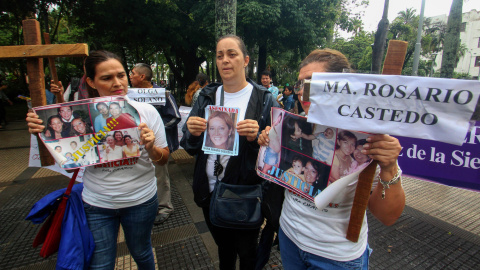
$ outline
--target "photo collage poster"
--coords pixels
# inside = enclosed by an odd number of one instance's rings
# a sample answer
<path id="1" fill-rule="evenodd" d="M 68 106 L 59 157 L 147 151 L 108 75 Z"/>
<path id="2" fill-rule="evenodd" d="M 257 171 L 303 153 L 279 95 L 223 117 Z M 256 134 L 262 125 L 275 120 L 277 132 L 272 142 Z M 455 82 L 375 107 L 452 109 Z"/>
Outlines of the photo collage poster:
<path id="1" fill-rule="evenodd" d="M 257 161 L 257 174 L 262 177 L 286 188 L 311 201 L 330 184 L 345 176 L 363 169 L 371 162 L 371 158 L 361 153 L 369 133 L 357 132 L 308 123 L 307 118 L 291 113 L 279 108 L 272 108 L 271 114 L 272 124 L 269 134 L 269 145 L 260 149 Z"/>
<path id="2" fill-rule="evenodd" d="M 236 129 L 238 118 L 239 108 L 209 105 L 205 109 L 205 119 L 207 119 L 207 128 L 204 134 L 204 139 L 202 149 L 206 154 L 223 155 L 237 156 L 238 154 L 239 135 Z"/>
<path id="3" fill-rule="evenodd" d="M 35 113 L 42 119 L 46 128 L 39 136 L 56 161 L 62 168 L 71 169 L 114 161 L 139 156 L 141 148 L 140 143 L 140 134 L 138 128 L 140 117 L 135 108 L 130 105 L 124 97 L 118 96 L 87 99 L 78 101 L 38 107 L 34 108 Z"/>

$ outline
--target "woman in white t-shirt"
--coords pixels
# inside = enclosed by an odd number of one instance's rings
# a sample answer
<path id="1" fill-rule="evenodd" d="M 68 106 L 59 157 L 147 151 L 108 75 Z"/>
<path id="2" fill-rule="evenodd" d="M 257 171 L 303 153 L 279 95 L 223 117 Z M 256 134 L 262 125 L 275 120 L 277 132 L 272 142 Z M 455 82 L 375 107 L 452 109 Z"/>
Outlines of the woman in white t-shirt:
<path id="1" fill-rule="evenodd" d="M 151 232 L 156 214 L 158 204 L 154 164 L 163 165 L 167 162 L 169 154 L 163 122 L 155 108 L 149 104 L 133 102 L 127 98 L 128 103 L 138 111 L 141 119 L 138 129 L 140 130 L 140 144 L 144 145 L 140 157 L 128 159 L 124 161 L 113 161 L 107 167 L 99 166 L 90 166 L 86 168 L 84 176 L 84 188 L 82 194 L 88 225 L 93 235 L 95 243 L 95 248 L 90 265 L 90 269 L 114 269 L 115 263 L 118 231 L 121 223 L 125 235 L 125 239 L 130 252 L 140 269 L 155 269 L 155 265 L 151 242 Z M 119 57 L 112 53 L 105 51 L 96 51 L 90 53 L 85 62 L 86 75 L 89 86 L 97 90 L 98 96 L 126 95 L 128 87 L 127 74 Z M 27 120 L 30 134 L 41 132 L 45 129 L 39 116 L 34 113 L 27 113 Z"/>

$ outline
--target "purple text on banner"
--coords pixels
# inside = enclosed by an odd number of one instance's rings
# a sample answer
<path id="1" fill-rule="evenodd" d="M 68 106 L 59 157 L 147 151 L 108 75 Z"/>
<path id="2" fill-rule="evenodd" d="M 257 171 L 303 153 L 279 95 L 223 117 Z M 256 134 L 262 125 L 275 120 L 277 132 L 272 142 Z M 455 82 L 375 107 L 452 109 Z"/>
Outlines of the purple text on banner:
<path id="1" fill-rule="evenodd" d="M 404 174 L 423 178 L 443 184 L 451 186 L 465 188 L 480 191 L 480 121 L 477 121 L 471 131 L 467 133 L 465 140 L 462 146 L 458 146 L 440 142 L 404 137 L 397 137 L 403 148 L 398 159 L 399 164 L 402 169 Z"/>

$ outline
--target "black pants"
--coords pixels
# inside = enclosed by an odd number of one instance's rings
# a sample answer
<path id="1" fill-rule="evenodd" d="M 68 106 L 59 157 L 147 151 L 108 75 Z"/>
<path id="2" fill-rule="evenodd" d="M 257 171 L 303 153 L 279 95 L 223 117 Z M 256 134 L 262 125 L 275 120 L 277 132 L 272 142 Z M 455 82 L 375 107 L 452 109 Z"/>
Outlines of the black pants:
<path id="1" fill-rule="evenodd" d="M 259 229 L 251 229 L 247 230 L 235 229 L 229 229 L 215 226 L 210 222 L 209 215 L 209 207 L 203 207 L 203 212 L 207 225 L 218 247 L 218 252 L 220 264 L 220 270 L 234 270 L 236 267 L 237 254 L 240 259 L 240 270 L 251 270 L 255 268 L 257 247 L 257 241 L 259 233 Z"/>

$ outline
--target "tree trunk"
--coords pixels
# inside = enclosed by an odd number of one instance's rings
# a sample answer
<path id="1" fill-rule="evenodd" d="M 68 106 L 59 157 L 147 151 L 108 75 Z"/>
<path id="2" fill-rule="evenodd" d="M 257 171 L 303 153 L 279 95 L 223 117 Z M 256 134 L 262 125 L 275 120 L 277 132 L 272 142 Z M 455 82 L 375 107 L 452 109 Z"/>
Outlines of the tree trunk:
<path id="1" fill-rule="evenodd" d="M 444 51 L 442 56 L 442 60 L 440 72 L 440 78 L 452 78 L 453 76 L 454 70 L 457 64 L 457 51 L 459 47 L 460 43 L 460 30 L 462 23 L 462 16 L 463 0 L 453 0 L 450 11 L 447 23 L 447 31 L 445 36 L 444 47 L 443 45 Z"/>
<path id="2" fill-rule="evenodd" d="M 389 23 L 388 18 L 388 10 L 389 0 L 385 0 L 383 16 L 378 25 L 377 30 L 375 37 L 374 45 L 372 53 L 372 73 L 380 74 L 382 66 L 383 58 L 385 50 L 386 39 L 388 30 Z"/>
<path id="3" fill-rule="evenodd" d="M 216 0 L 215 3 L 216 22 L 215 24 L 216 38 L 222 37 L 222 36 L 230 34 L 235 35 L 236 33 L 236 14 L 237 0 Z"/>
<path id="4" fill-rule="evenodd" d="M 260 86 L 261 84 L 261 74 L 266 68 L 267 49 L 266 41 L 264 44 L 260 44 L 259 46 L 258 59 L 257 78 L 257 82 Z"/>

